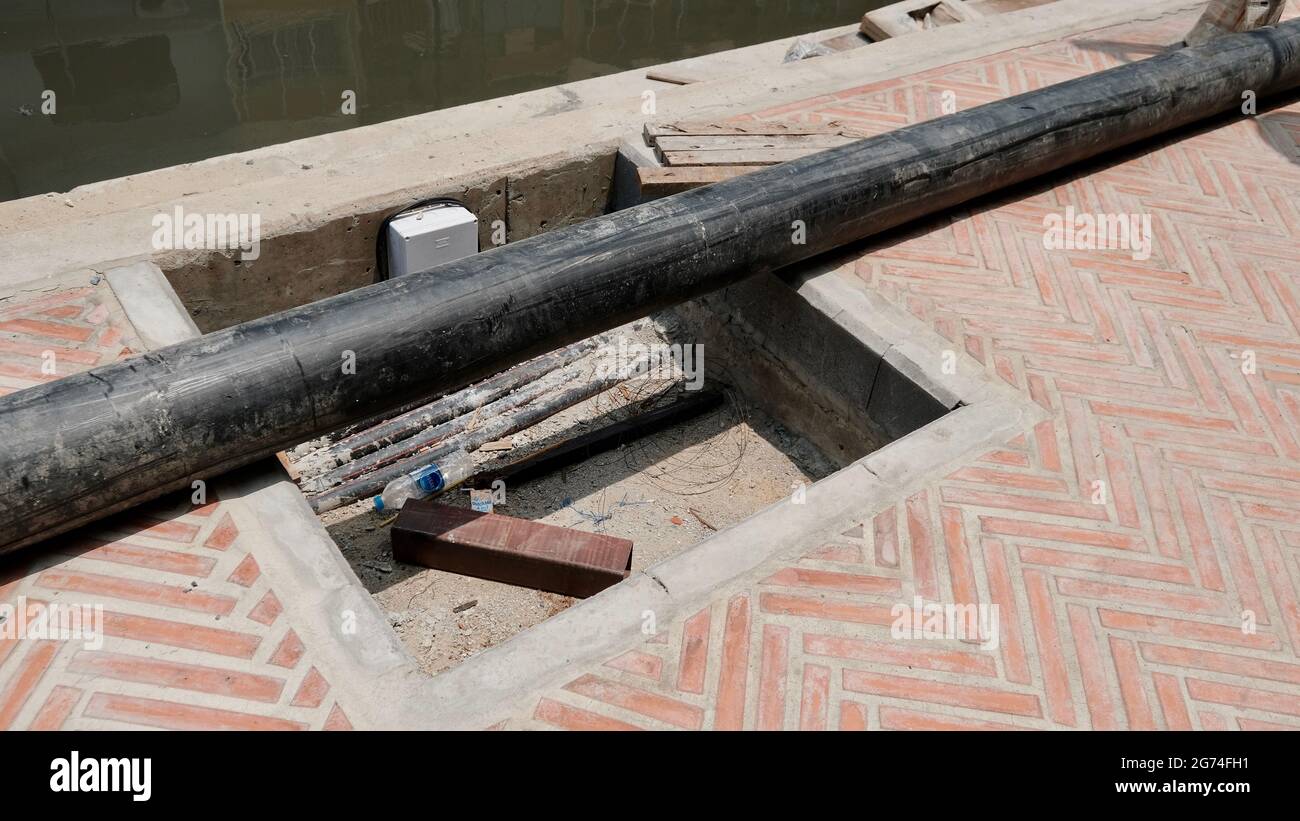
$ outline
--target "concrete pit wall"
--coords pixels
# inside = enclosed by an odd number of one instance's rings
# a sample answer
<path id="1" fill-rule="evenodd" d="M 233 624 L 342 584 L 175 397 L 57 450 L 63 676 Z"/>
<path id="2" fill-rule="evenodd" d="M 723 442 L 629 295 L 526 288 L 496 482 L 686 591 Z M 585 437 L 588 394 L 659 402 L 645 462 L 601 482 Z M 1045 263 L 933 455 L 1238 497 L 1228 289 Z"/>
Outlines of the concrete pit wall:
<path id="1" fill-rule="evenodd" d="M 886 360 L 889 345 L 835 321 L 776 275 L 761 275 L 672 310 L 686 330 L 681 342 L 704 344 L 706 377 L 733 386 L 779 422 L 816 446 L 830 460 L 842 468 L 949 413 L 958 404 L 928 391 Z"/>
<path id="2" fill-rule="evenodd" d="M 201 331 L 207 333 L 369 285 L 374 282 L 378 231 L 386 218 L 423 199 L 449 197 L 460 201 L 479 218 L 480 248 L 492 248 L 495 228 L 504 221 L 507 240 L 513 242 L 601 215 L 609 210 L 616 156 L 612 149 L 502 174 L 494 174 L 450 188 L 423 192 L 408 199 L 358 203 L 351 213 L 311 224 L 309 228 L 264 229 L 257 259 L 242 258 L 237 251 L 180 251 L 163 254 L 155 260 Z"/>

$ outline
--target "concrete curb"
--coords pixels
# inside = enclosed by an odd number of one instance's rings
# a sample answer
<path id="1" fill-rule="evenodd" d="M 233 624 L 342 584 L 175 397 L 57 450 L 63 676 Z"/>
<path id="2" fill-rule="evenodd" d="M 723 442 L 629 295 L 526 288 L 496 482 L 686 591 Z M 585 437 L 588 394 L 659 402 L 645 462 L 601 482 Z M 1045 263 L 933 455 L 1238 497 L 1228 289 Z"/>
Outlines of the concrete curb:
<path id="1" fill-rule="evenodd" d="M 160 269 L 151 263 L 141 262 L 129 266 L 108 271 L 105 276 L 132 324 L 150 350 L 169 346 L 200 336 L 200 332 Z"/>

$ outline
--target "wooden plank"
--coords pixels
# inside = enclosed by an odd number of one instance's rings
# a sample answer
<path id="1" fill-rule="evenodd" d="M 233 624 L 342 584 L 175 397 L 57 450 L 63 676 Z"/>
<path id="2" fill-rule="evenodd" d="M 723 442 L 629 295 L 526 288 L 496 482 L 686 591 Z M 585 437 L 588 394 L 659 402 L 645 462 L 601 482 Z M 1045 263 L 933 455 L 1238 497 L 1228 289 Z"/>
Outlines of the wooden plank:
<path id="1" fill-rule="evenodd" d="M 811 149 L 775 149 L 720 151 L 679 151 L 665 152 L 664 159 L 666 164 L 673 167 L 726 165 L 727 166 L 762 166 L 773 165 L 798 159 L 826 150 L 815 148 Z"/>
<path id="2" fill-rule="evenodd" d="M 749 173 L 755 170 L 755 166 L 701 166 L 678 168 L 638 168 L 638 177 L 641 189 L 642 201 L 652 200 L 719 182 Z"/>
<path id="3" fill-rule="evenodd" d="M 646 79 L 661 82 L 677 85 L 688 85 L 702 82 L 701 78 L 696 77 L 676 72 L 664 70 L 651 70 L 646 73 Z"/>
<path id="4" fill-rule="evenodd" d="M 513 442 L 513 437 L 508 437 L 498 441 L 485 444 L 479 448 L 479 452 L 488 453 L 511 451 L 514 447 Z"/>
<path id="5" fill-rule="evenodd" d="M 855 138 L 838 135 L 699 135 L 695 136 L 662 136 L 657 139 L 657 146 L 662 152 L 683 151 L 713 151 L 759 149 L 828 149 L 855 142 Z"/>
<path id="6" fill-rule="evenodd" d="M 405 504 L 392 529 L 393 558 L 404 563 L 582 598 L 591 596 L 629 577 L 634 545 L 629 540 L 438 504 L 425 500 L 410 500 Z"/>
<path id="7" fill-rule="evenodd" d="M 733 135 L 802 135 L 853 134 L 840 122 L 833 122 L 822 125 L 793 124 L 774 122 L 735 122 L 721 123 L 699 122 L 665 123 L 647 123 L 644 129 L 644 135 L 648 145 L 654 145 L 656 140 L 665 136 Z"/>

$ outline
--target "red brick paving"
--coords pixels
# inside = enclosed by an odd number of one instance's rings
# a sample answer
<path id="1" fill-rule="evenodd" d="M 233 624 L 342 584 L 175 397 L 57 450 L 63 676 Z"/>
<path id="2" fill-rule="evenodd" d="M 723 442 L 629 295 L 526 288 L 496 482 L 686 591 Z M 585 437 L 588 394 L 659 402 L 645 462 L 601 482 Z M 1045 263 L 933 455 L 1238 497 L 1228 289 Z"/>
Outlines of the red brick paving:
<path id="1" fill-rule="evenodd" d="M 89 650 L 82 640 L 0 639 L 0 729 L 151 728 L 192 729 L 351 729 L 346 710 L 329 698 L 330 685 L 283 614 L 283 608 L 240 533 L 233 503 L 218 501 L 196 508 L 185 500 L 173 506 L 165 505 L 127 514 L 35 551 L 0 561 L 0 602 L 16 607 L 24 600 L 33 616 L 44 604 L 82 604 L 103 606 L 103 648 Z M 60 377 L 127 356 L 141 344 L 106 284 L 65 287 L 0 304 L 0 392 L 9 392 L 53 378 L 40 372 L 42 362 L 53 361 Z"/>
<path id="2" fill-rule="evenodd" d="M 54 728 L 142 726 L 181 729 L 302 729 L 346 722 L 346 712 L 327 698 L 330 687 L 322 672 L 304 660 L 306 650 L 282 614 L 274 593 L 262 578 L 247 585 L 235 571 L 252 557 L 242 551 L 237 530 L 224 551 L 203 545 L 217 527 L 233 528 L 219 503 L 197 511 L 183 506 L 158 513 L 193 536 L 181 543 L 168 538 L 166 549 L 150 544 L 165 538 L 116 523 L 103 525 L 104 532 L 121 531 L 118 542 L 98 534 L 86 548 L 76 542 L 40 557 L 19 556 L 22 561 L 53 561 L 55 565 L 39 571 L 9 560 L 0 601 L 15 605 L 22 599 L 31 607 L 47 603 L 102 605 L 104 639 L 103 649 L 92 649 L 82 641 L 0 641 L 0 728 Z"/>
<path id="3" fill-rule="evenodd" d="M 133 329 L 122 314 L 106 283 L 91 285 L 87 274 L 84 283 L 0 301 L 0 396 L 127 357 L 144 349 Z"/>
<path id="4" fill-rule="evenodd" d="M 1300 268 L 1295 251 L 1300 229 L 1300 104 L 1184 138 L 1006 202 L 953 216 L 875 248 L 839 274 L 888 298 L 1052 414 L 1050 420 L 883 511 L 864 511 L 862 524 L 835 542 L 766 566 L 722 592 L 683 623 L 637 649 L 637 668 L 662 671 L 650 679 L 611 661 L 600 692 L 574 685 L 546 694 L 507 726 L 665 726 L 665 703 L 677 716 L 701 710 L 707 729 L 1300 729 Z M 1136 57 L 1186 34 L 1192 18 L 1180 16 L 1003 54 L 754 114 L 755 119 L 843 123 L 869 135 L 937 115 L 949 90 L 961 109 L 1108 67 L 1121 60 L 1091 44 L 1128 40 Z M 1156 249 L 1144 263 L 1121 251 L 1044 251 L 1043 216 L 1071 205 L 1081 212 L 1152 213 Z M 1002 629 L 997 650 L 959 641 L 909 641 L 890 638 L 891 607 L 918 595 L 931 602 L 998 604 Z M 617 678 L 634 684 L 638 698 L 608 699 Z M 1257 358 L 1257 373 L 1242 372 L 1248 351 Z"/>

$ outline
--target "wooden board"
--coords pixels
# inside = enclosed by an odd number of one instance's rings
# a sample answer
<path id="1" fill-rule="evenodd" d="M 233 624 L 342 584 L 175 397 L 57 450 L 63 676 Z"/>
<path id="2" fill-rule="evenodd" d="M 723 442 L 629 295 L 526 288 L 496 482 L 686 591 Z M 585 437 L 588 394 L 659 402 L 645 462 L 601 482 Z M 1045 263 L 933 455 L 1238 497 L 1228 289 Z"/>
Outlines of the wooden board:
<path id="1" fill-rule="evenodd" d="M 763 166 L 774 165 L 798 159 L 827 150 L 823 148 L 750 149 L 709 151 L 680 151 L 664 152 L 664 163 L 671 167 L 727 165 L 725 166 Z"/>
<path id="2" fill-rule="evenodd" d="M 828 149 L 854 142 L 854 138 L 835 134 L 819 135 L 731 135 L 709 136 L 662 136 L 657 139 L 657 146 L 661 152 L 688 151 L 709 151 L 763 149 Z"/>
<path id="3" fill-rule="evenodd" d="M 392 529 L 393 556 L 399 562 L 582 598 L 591 596 L 629 577 L 632 561 L 633 541 L 439 504 L 426 500 L 411 500 L 406 503 Z"/>
<path id="4" fill-rule="evenodd" d="M 760 166 L 776 164 L 851 143 L 860 138 L 837 123 L 810 126 L 779 123 L 687 123 L 647 124 L 645 131 L 646 141 L 662 164 L 669 167 L 722 166 Z"/>
<path id="5" fill-rule="evenodd" d="M 645 126 L 644 133 L 647 144 L 653 146 L 658 138 L 666 136 L 735 135 L 823 135 L 831 134 L 852 135 L 850 131 L 839 122 L 833 122 L 822 125 L 815 125 L 761 122 L 735 122 L 721 123 L 699 122 L 681 122 L 672 124 L 649 123 Z"/>
<path id="6" fill-rule="evenodd" d="M 639 168 L 638 174 L 643 202 L 679 193 L 733 178 L 756 170 L 756 166 L 702 166 L 697 167 L 663 168 Z"/>
<path id="7" fill-rule="evenodd" d="M 296 467 L 289 458 L 286 452 L 281 451 L 276 453 L 276 458 L 289 476 L 290 480 L 296 483 L 300 480 L 301 476 Z"/>
<path id="8" fill-rule="evenodd" d="M 652 70 L 647 72 L 646 79 L 676 85 L 689 85 L 703 81 L 699 78 L 694 76 L 666 70 Z"/>

